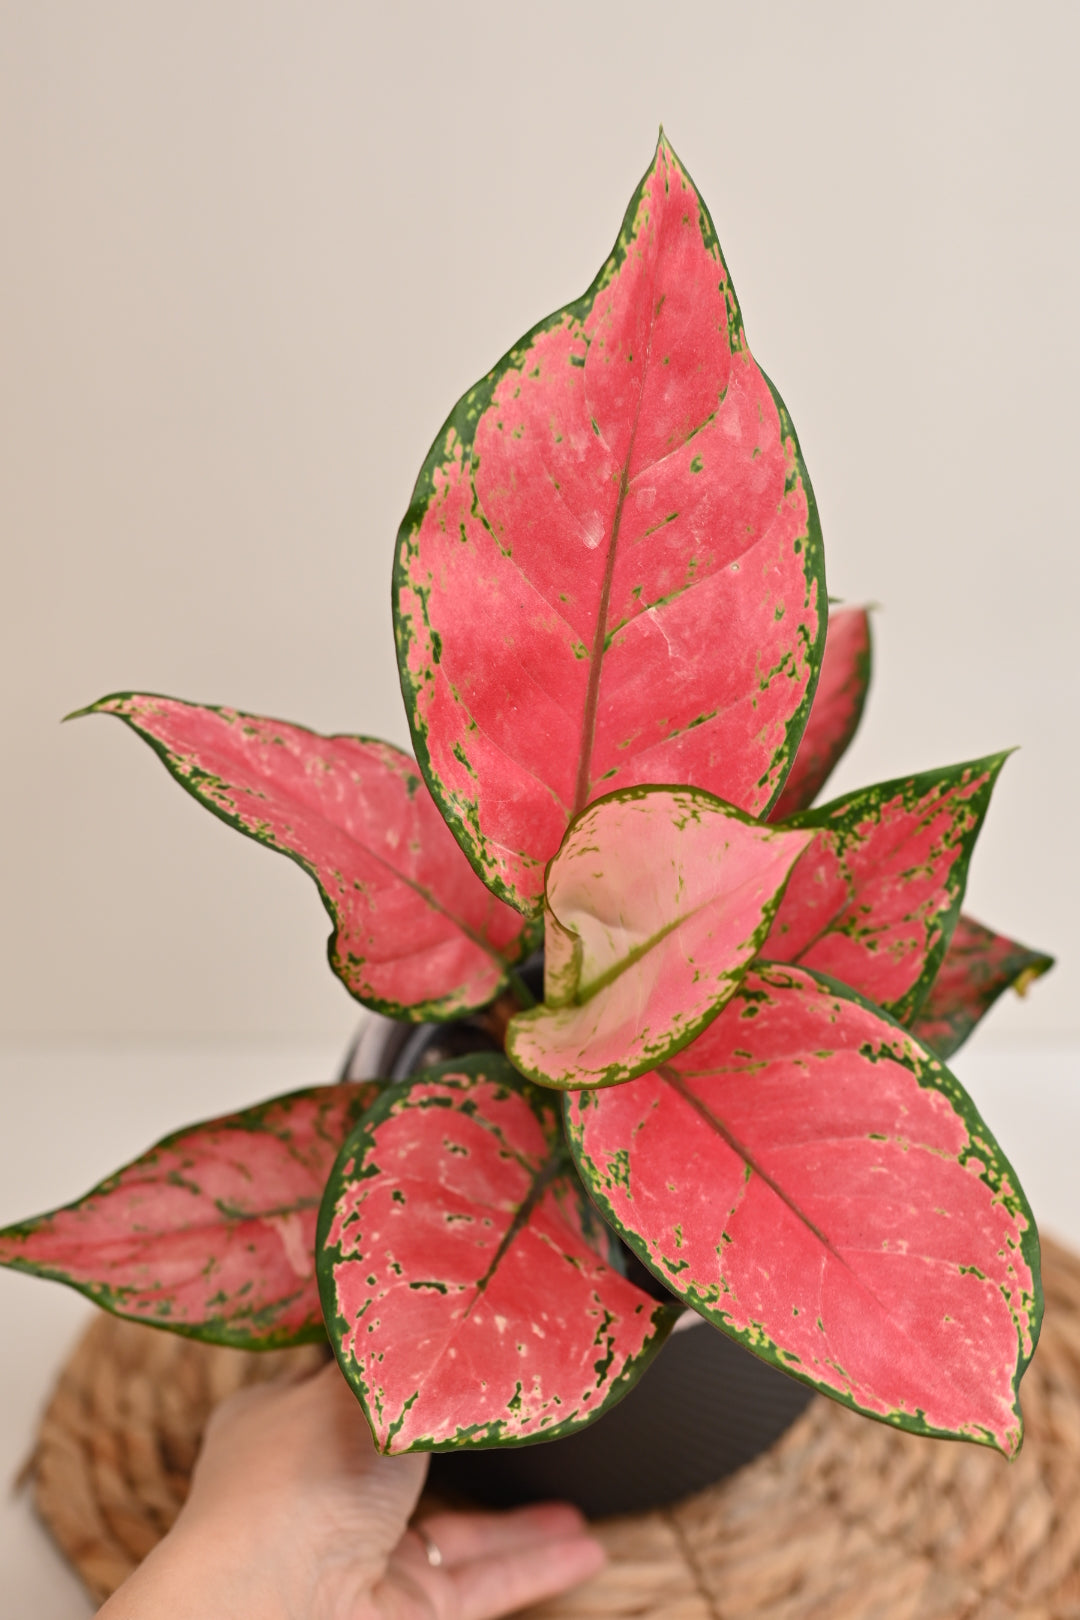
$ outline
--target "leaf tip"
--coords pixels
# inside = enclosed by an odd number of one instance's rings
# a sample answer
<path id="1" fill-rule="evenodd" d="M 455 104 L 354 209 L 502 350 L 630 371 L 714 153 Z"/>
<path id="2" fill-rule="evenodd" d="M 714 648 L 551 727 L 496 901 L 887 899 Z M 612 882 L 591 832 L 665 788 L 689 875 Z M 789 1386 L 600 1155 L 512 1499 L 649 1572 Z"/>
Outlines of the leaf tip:
<path id="1" fill-rule="evenodd" d="M 62 724 L 97 712 L 99 704 L 102 700 L 97 700 L 99 701 L 76 709 L 62 716 L 60 723 Z"/>
<path id="2" fill-rule="evenodd" d="M 121 698 L 131 694 L 110 693 L 91 703 L 70 712 L 61 717 L 61 723 L 63 723 L 97 713 L 113 713 L 117 712 L 114 706 Z"/>
<path id="3" fill-rule="evenodd" d="M 654 153 L 653 168 L 657 167 L 663 158 L 678 164 L 679 161 L 662 122 L 658 125 L 658 134 Z"/>
<path id="4" fill-rule="evenodd" d="M 1015 1409 L 1015 1426 L 1006 1429 L 1000 1434 L 992 1436 L 990 1443 L 1010 1464 L 1016 1461 L 1022 1449 L 1025 1435 L 1023 1417 L 1018 1403 Z"/>
<path id="5" fill-rule="evenodd" d="M 1032 985 L 1055 965 L 1056 959 L 1048 956 L 1037 962 L 1029 965 L 1023 969 L 1014 981 L 1012 987 L 1016 995 L 1021 999 L 1025 998 Z M 0 1242 L 2 1242 L 2 1234 L 0 1234 Z"/>

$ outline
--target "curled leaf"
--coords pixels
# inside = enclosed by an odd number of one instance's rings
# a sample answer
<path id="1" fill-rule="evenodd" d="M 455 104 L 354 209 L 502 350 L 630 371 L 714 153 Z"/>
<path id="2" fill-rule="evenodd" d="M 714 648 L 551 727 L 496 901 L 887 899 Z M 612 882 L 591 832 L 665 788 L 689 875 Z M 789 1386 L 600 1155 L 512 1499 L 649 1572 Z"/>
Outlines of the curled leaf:
<path id="1" fill-rule="evenodd" d="M 820 660 L 826 613 L 820 534 L 811 488 L 787 410 L 750 355 L 735 294 L 705 205 L 665 138 L 630 204 L 614 251 L 584 296 L 538 324 L 458 403 L 428 455 L 399 535 L 394 595 L 399 664 L 417 755 L 434 796 L 485 883 L 527 913 L 539 909 L 545 867 L 574 815 L 607 791 L 653 782 L 686 783 L 708 790 L 755 816 L 764 815 L 780 790 L 805 722 Z"/>
<path id="2" fill-rule="evenodd" d="M 864 709 L 871 673 L 871 634 L 869 613 L 866 607 L 842 607 L 830 609 L 824 655 L 809 718 L 793 764 L 782 791 L 769 816 L 773 822 L 784 821 L 814 803 L 832 771 L 852 741 Z"/>
<path id="3" fill-rule="evenodd" d="M 486 889 L 462 855 L 409 756 L 386 743 L 361 737 L 325 736 L 277 720 L 146 694 L 115 694 L 83 711 L 117 715 L 152 746 L 176 780 L 207 808 L 242 833 L 292 858 L 314 879 L 335 928 L 328 945 L 330 966 L 354 997 L 383 1014 L 415 1020 L 447 1020 L 489 1002 L 506 982 L 509 968 L 531 949 L 531 937 L 520 916 Z"/>
<path id="4" fill-rule="evenodd" d="M 577 1179 L 563 1143 L 557 1103 L 519 1078 L 500 1054 L 449 1064 L 385 1091 L 344 1148 L 328 1184 L 320 1220 L 318 1268 L 327 1328 L 342 1370 L 362 1403 L 379 1449 L 385 1452 L 519 1445 L 572 1433 L 607 1409 L 636 1381 L 670 1329 L 678 1311 L 655 1302 L 604 1262 L 608 1238 Z"/>
<path id="5" fill-rule="evenodd" d="M 1036 1227 L 1014 1173 L 956 1078 L 897 1024 L 843 986 L 798 969 L 766 966 L 752 973 L 705 1035 L 659 1071 L 611 1090 L 575 1093 L 565 1099 L 569 1138 L 581 1175 L 599 1207 L 645 1264 L 700 1314 L 778 1368 L 868 1415 L 914 1432 L 975 1440 L 1015 1454 L 1023 1432 L 1017 1388 L 1037 1339 L 1042 1309 Z"/>
<path id="6" fill-rule="evenodd" d="M 646 1071 L 691 1041 L 721 1009 L 764 942 L 791 867 L 813 835 L 763 826 L 709 794 L 688 788 L 627 789 L 598 801 L 573 822 L 549 870 L 546 887 L 546 1003 L 512 1019 L 507 1032 L 506 1053 L 523 1073 L 545 1085 L 568 1088 L 613 1085 Z"/>
<path id="7" fill-rule="evenodd" d="M 912 1025 L 915 1036 L 944 1059 L 961 1046 L 1001 994 L 1010 986 L 1022 995 L 1030 984 L 1054 965 L 1054 958 L 996 933 L 966 915 L 960 916 L 941 967 Z"/>
<path id="8" fill-rule="evenodd" d="M 303 1090 L 175 1132 L 71 1205 L 0 1231 L 0 1264 L 68 1284 L 114 1314 L 209 1342 L 252 1349 L 272 1349 L 324 1337 L 315 1270 L 315 1229 L 324 1184 L 341 1144 L 379 1089 L 373 1084 L 344 1084 Z"/>
<path id="9" fill-rule="evenodd" d="M 959 914 L 971 856 L 1005 752 L 949 768 L 875 785 L 796 817 L 792 825 L 815 831 L 813 842 L 795 866 L 762 954 L 768 958 L 805 966 L 841 980 L 906 1023 L 918 1009 L 941 964 Z"/>

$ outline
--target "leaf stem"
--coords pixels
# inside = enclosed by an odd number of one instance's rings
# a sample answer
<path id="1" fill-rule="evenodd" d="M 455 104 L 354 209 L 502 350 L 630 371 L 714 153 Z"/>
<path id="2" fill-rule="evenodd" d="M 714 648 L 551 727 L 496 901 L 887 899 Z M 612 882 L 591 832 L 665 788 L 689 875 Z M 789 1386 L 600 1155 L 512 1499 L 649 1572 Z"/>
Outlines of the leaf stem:
<path id="1" fill-rule="evenodd" d="M 520 1010 L 527 1011 L 537 1005 L 537 1000 L 516 970 L 508 967 L 507 972 L 508 987 L 516 998 Z"/>

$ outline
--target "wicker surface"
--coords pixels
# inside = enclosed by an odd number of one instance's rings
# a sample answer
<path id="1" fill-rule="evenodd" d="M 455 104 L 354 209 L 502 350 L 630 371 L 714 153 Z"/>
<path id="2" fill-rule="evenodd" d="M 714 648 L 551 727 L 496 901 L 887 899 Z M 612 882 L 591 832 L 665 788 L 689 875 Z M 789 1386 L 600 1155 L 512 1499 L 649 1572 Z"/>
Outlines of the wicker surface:
<path id="1" fill-rule="evenodd" d="M 975 1620 L 1080 1620 L 1080 1259 L 1049 1243 L 1044 1248 L 1047 1315 L 1042 1342 L 1023 1386 L 1028 1439 L 1014 1465 L 979 1447 L 916 1439 L 863 1420 L 825 1400 L 815 1401 L 774 1450 L 729 1480 L 670 1510 L 599 1527 L 612 1558 L 607 1572 L 578 1592 L 533 1612 L 544 1620 L 659 1615 L 669 1620 Z M 179 1509 L 204 1422 L 212 1405 L 243 1383 L 321 1358 L 318 1349 L 259 1356 L 212 1349 L 102 1316 L 78 1344 L 43 1420 L 35 1463 L 36 1506 L 62 1548 L 98 1598 L 111 1591 L 165 1531 Z"/>

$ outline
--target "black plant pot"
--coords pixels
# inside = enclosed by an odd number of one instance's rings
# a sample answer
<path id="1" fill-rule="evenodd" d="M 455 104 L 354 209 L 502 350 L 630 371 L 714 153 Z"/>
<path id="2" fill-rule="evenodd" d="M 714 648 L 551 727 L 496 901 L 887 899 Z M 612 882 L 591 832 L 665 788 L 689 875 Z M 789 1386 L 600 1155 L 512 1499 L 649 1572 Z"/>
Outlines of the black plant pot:
<path id="1" fill-rule="evenodd" d="M 434 1454 L 431 1460 L 430 1483 L 440 1493 L 498 1507 L 554 1498 L 573 1500 L 590 1518 L 644 1511 L 672 1502 L 723 1478 L 770 1448 L 806 1407 L 813 1392 L 755 1357 L 688 1311 L 638 1383 L 610 1412 L 579 1433 L 566 1438 L 514 1448 Z M 409 1026 L 370 1015 L 345 1061 L 341 1078 L 401 1080 L 427 1066 L 480 1050 L 498 1050 L 498 1044 L 479 1021 Z M 627 1250 L 627 1274 L 659 1299 L 672 1297 Z"/>

